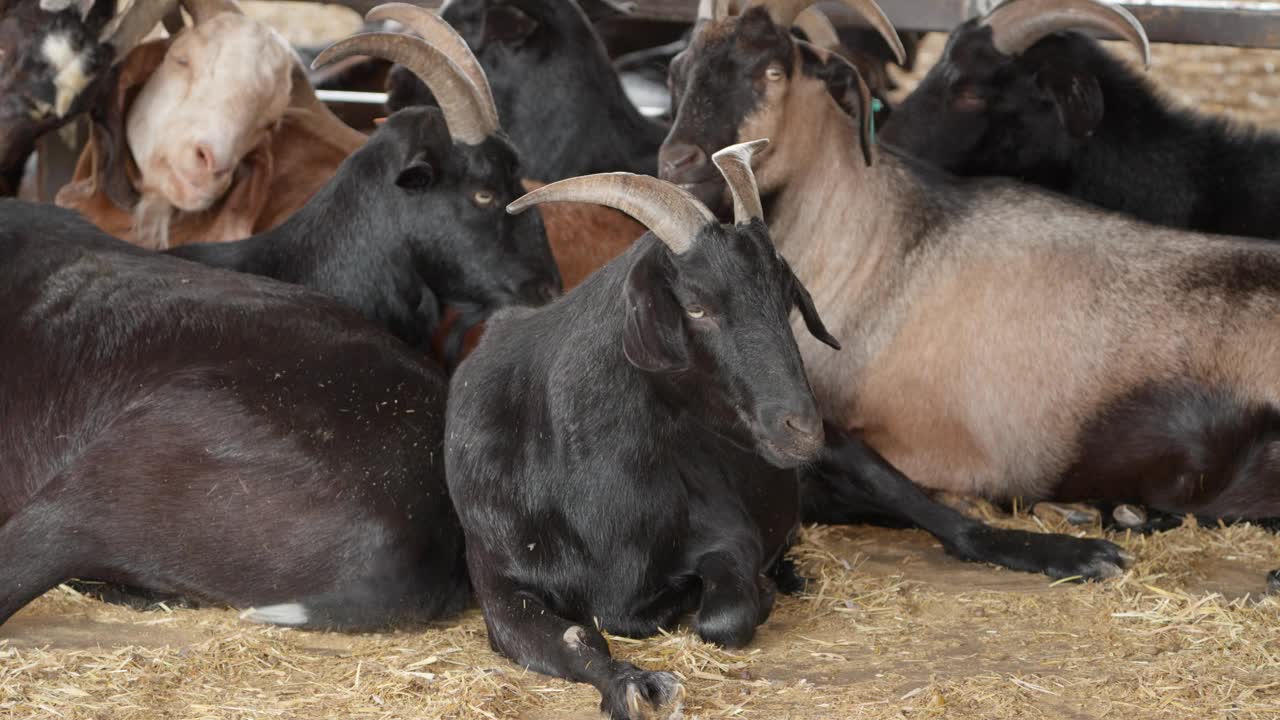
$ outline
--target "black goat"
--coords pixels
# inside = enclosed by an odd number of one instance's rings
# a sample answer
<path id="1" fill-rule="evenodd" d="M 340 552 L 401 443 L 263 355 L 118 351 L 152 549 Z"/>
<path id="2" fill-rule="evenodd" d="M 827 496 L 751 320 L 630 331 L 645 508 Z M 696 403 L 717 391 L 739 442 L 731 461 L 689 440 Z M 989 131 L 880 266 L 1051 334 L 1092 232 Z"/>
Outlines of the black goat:
<path id="1" fill-rule="evenodd" d="M 723 226 L 687 192 L 652 178 L 616 174 L 563 181 L 541 188 L 510 206 L 516 212 L 543 201 L 601 202 L 632 214 L 653 231 L 560 300 L 546 307 L 501 312 L 452 380 L 446 444 L 447 477 L 466 536 L 468 565 L 495 650 L 533 670 L 594 685 L 602 695 L 602 709 L 615 719 L 648 717 L 652 707 L 676 714 L 683 693 L 674 676 L 612 660 L 601 630 L 632 637 L 651 635 L 692 611 L 698 636 L 734 648 L 748 643 L 770 612 L 776 589 L 797 590 L 800 583 L 783 557 L 798 527 L 802 504 L 797 466 L 815 460 L 803 502 L 846 517 L 887 508 L 932 530 L 956 554 L 1060 575 L 1093 574 L 1115 556 L 1110 543 L 991 529 L 932 502 L 862 442 L 823 428 L 788 319 L 797 306 L 810 334 L 836 348 L 806 291 L 769 240 L 750 169 L 750 150 L 764 145 L 759 141 L 714 153 L 733 193 L 737 225 Z"/>
<path id="2" fill-rule="evenodd" d="M 113 83 L 108 78 L 114 62 L 125 57 L 163 17 L 177 6 L 177 0 L 135 0 L 107 37 L 102 34 L 116 10 L 117 0 L 93 0 L 88 4 L 76 2 L 42 2 L 38 0 L 6 0 L 0 3 L 0 195 L 16 195 L 28 157 L 34 151 L 36 141 L 96 104 Z"/>
<path id="3" fill-rule="evenodd" d="M 444 9 L 442 17 L 455 27 L 474 51 L 489 79 L 502 122 L 516 146 L 524 150 L 527 176 L 544 182 L 590 173 L 614 170 L 656 174 L 657 150 L 667 131 L 642 116 L 626 95 L 599 36 L 575 0 L 453 0 Z M 402 68 L 394 68 L 389 78 L 389 109 L 431 103 L 425 87 Z"/>
<path id="4" fill-rule="evenodd" d="M 237 242 L 184 245 L 169 252 L 180 257 L 305 285 L 342 300 L 413 345 L 426 344 L 435 332 L 443 303 L 460 309 L 469 320 L 478 321 L 495 307 L 511 304 L 541 304 L 560 292 L 560 279 L 539 216 L 509 217 L 502 208 L 521 193 L 518 155 L 491 119 L 492 109 L 451 61 L 421 38 L 373 32 L 346 39 L 320 54 L 319 63 L 361 53 L 404 62 L 436 89 L 442 108 L 410 108 L 394 114 L 309 202 L 289 220 L 271 231 Z"/>
<path id="5" fill-rule="evenodd" d="M 76 576 L 256 610 L 246 615 L 254 621 L 356 630 L 429 619 L 458 610 L 468 597 L 460 527 L 446 494 L 442 449 L 446 387 L 441 371 L 352 311 L 313 291 L 249 275 L 218 271 L 152 253 L 112 239 L 69 210 L 0 200 L 0 344 L 9 349 L 0 360 L 0 455 L 0 622 L 53 586 Z"/>
<path id="6" fill-rule="evenodd" d="M 1128 39 L 1146 57 L 1148 44 L 1140 25 L 1123 8 L 1089 0 L 1062 0 L 1049 8 L 1030 0 L 1011 0 L 982 18 L 968 21 L 953 32 L 941 59 L 897 109 L 882 135 L 884 141 L 926 161 L 962 175 L 1006 175 L 1155 223 L 1205 232 L 1272 238 L 1280 237 L 1280 209 L 1272 201 L 1273 189 L 1280 181 L 1280 136 L 1173 106 L 1151 82 L 1092 38 L 1067 30 L 1097 28 Z"/>

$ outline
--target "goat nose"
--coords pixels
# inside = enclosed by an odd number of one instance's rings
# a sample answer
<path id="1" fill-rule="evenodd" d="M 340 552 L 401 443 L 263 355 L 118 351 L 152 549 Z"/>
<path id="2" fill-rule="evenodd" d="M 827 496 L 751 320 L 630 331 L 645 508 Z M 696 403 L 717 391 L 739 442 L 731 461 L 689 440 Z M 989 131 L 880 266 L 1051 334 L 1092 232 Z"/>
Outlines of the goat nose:
<path id="1" fill-rule="evenodd" d="M 211 147 L 206 143 L 201 142 L 196 144 L 194 148 L 195 160 L 195 167 L 199 170 L 210 175 L 214 174 L 216 165 L 214 153 Z"/>
<path id="2" fill-rule="evenodd" d="M 681 174 L 704 166 L 707 162 L 707 155 L 701 148 L 691 144 L 676 144 L 662 147 L 660 151 L 659 165 L 662 178 L 673 181 L 679 180 Z"/>
<path id="3" fill-rule="evenodd" d="M 788 430 L 795 434 L 805 438 L 811 438 L 822 435 L 823 431 L 821 419 L 817 414 L 793 414 L 787 415 L 784 419 L 784 424 Z"/>

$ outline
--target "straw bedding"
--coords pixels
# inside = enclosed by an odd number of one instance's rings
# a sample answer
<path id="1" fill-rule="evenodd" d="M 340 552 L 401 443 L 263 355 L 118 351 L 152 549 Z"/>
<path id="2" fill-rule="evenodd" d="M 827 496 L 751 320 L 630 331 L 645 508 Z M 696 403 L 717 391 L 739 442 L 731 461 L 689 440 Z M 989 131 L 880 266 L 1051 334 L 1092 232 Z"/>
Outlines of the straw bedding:
<path id="1" fill-rule="evenodd" d="M 1093 585 L 1055 584 L 1045 578 L 959 563 L 922 532 L 866 528 L 807 528 L 795 554 L 811 583 L 807 594 L 782 600 L 750 649 L 731 653 L 700 643 L 683 628 L 643 642 L 612 638 L 614 653 L 649 668 L 675 671 L 686 683 L 688 717 L 799 720 L 827 718 L 996 720 L 1114 718 L 1272 720 L 1280 716 L 1280 599 L 1263 597 L 1265 571 L 1280 566 L 1280 537 L 1255 527 L 1202 528 L 1192 525 L 1152 537 L 1112 536 L 1139 558 L 1134 568 L 1119 580 Z M 89 720 L 387 718 L 521 718 L 551 720 L 597 717 L 595 691 L 524 671 L 489 652 L 479 611 L 439 625 L 394 633 L 351 636 L 257 627 L 240 621 L 233 610 L 159 608 L 145 612 L 105 605 L 64 587 L 48 593 L 0 628 L 0 718 Z M 1156 46 L 1153 74 L 1187 103 L 1273 125 L 1280 116 L 1279 52 Z M 299 40 L 316 41 L 351 30 L 352 15 L 253 6 Z M 1066 527 L 1045 528 L 1036 517 L 989 515 L 1002 525 L 1076 532 Z M 923 51 L 926 66 L 942 45 L 934 36 Z"/>

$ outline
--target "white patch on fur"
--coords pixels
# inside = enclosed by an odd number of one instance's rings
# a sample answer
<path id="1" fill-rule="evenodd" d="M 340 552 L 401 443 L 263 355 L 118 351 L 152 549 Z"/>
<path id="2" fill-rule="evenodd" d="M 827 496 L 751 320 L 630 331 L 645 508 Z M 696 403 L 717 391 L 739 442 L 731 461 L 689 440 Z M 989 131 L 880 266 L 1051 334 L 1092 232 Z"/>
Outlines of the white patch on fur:
<path id="1" fill-rule="evenodd" d="M 288 626 L 298 626 L 306 624 L 309 620 L 309 614 L 307 608 L 299 603 L 287 603 L 257 608 L 251 608 L 241 613 L 239 618 L 255 623 Z"/>
<path id="2" fill-rule="evenodd" d="M 74 6 L 82 20 L 86 17 L 93 4 L 93 0 L 40 0 L 39 6 L 42 11 L 53 13 L 61 12 Z"/>
<path id="3" fill-rule="evenodd" d="M 155 250 L 164 250 L 169 248 L 169 229 L 173 208 L 168 199 L 160 193 L 144 191 L 133 212 L 134 232 L 134 242 L 140 246 Z"/>
<path id="4" fill-rule="evenodd" d="M 49 34 L 44 40 L 41 46 L 41 51 L 46 61 L 55 71 L 53 82 L 56 90 L 54 111 L 58 118 L 65 116 L 74 101 L 93 79 L 86 71 L 84 58 L 76 49 L 66 34 Z"/>
<path id="5" fill-rule="evenodd" d="M 584 645 L 583 638 L 584 629 L 580 626 L 574 625 L 567 629 L 563 635 L 563 642 L 570 648 L 576 650 Z"/>

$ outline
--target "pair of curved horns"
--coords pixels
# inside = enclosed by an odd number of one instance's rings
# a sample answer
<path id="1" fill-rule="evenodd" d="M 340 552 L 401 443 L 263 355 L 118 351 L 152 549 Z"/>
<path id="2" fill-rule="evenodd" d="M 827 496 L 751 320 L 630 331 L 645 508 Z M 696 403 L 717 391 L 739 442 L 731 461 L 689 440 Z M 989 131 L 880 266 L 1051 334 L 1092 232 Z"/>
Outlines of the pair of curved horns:
<path id="1" fill-rule="evenodd" d="M 587 202 L 611 207 L 629 215 L 645 226 L 675 254 L 682 254 L 692 247 L 697 236 L 708 224 L 718 223 L 714 214 L 687 191 L 673 184 L 651 176 L 626 173 L 604 173 L 562 180 L 539 188 L 512 202 L 506 209 L 511 213 L 519 213 L 534 205 L 549 202 Z M 735 223 L 745 223 L 762 216 L 761 204 L 751 164 L 751 156 L 768 145 L 768 140 L 762 139 L 726 147 L 713 155 L 713 160 L 726 180 L 734 199 Z"/>
<path id="2" fill-rule="evenodd" d="M 374 7 L 365 17 L 371 21 L 395 20 L 419 35 L 380 32 L 362 33 L 339 41 L 324 50 L 311 65 L 316 68 L 356 55 L 375 56 L 403 65 L 428 86 L 440 106 L 452 138 L 474 146 L 496 132 L 500 125 L 495 102 L 485 73 L 463 38 L 446 22 L 429 10 L 405 3 L 390 3 Z"/>
<path id="3" fill-rule="evenodd" d="M 899 64 L 905 63 L 905 49 L 894 27 L 875 0 L 842 0 L 845 5 L 865 19 L 870 26 L 878 32 L 892 50 Z M 821 0 L 747 0 L 743 9 L 759 6 L 765 8 L 776 25 L 787 28 L 795 24 L 802 14 Z M 738 3 L 734 0 L 702 0 L 698 16 L 703 19 L 721 20 L 728 16 Z M 811 16 L 802 27 L 808 35 L 815 22 Z M 822 42 L 810 35 L 815 45 L 822 47 L 829 39 L 825 34 Z M 830 28 L 830 34 L 834 36 L 834 28 Z"/>
<path id="4" fill-rule="evenodd" d="M 1066 30 L 1094 30 L 1113 34 L 1132 44 L 1138 51 L 1146 67 L 1150 65 L 1150 45 L 1144 29 L 1135 17 L 1123 7 L 1094 0 L 1010 0 L 997 7 L 985 16 L 981 24 L 991 28 L 993 46 L 1004 55 L 1018 55 L 1049 35 Z"/>

